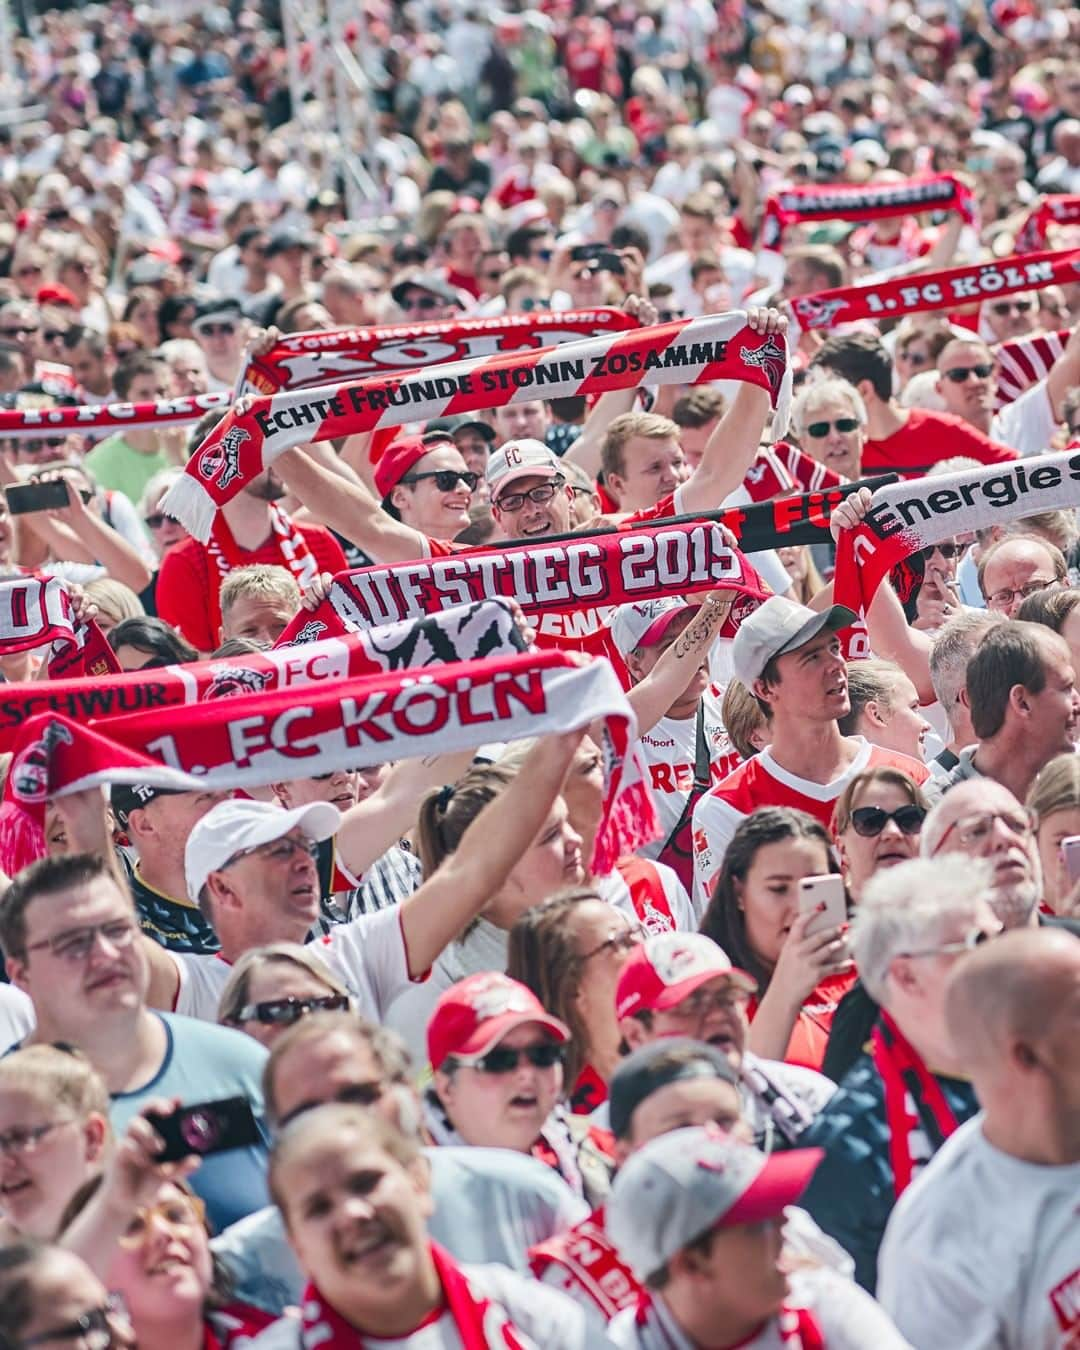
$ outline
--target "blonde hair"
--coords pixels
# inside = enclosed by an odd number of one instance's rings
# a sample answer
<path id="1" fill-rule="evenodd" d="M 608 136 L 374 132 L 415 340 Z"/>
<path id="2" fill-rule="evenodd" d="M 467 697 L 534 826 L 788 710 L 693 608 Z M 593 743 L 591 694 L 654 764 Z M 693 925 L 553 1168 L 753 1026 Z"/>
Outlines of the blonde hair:
<path id="1" fill-rule="evenodd" d="M 0 1060 L 0 1093 L 20 1091 L 44 1101 L 55 1103 L 70 1110 L 80 1121 L 95 1113 L 109 1120 L 110 1100 L 104 1080 L 88 1059 L 80 1051 L 41 1044 L 18 1050 Z"/>
<path id="2" fill-rule="evenodd" d="M 240 1010 L 248 1003 L 252 977 L 255 972 L 266 966 L 290 965 L 302 970 L 325 985 L 330 993 L 348 997 L 348 989 L 319 957 L 306 946 L 290 942 L 276 942 L 245 952 L 235 963 L 219 998 L 217 1021 L 223 1024 L 238 1026 Z"/>
<path id="3" fill-rule="evenodd" d="M 145 610 L 137 594 L 125 584 L 110 577 L 102 577 L 90 581 L 84 586 L 87 598 L 97 604 L 102 618 L 113 627 L 125 620 L 145 616 Z"/>
<path id="4" fill-rule="evenodd" d="M 652 439 L 679 439 L 680 429 L 676 422 L 659 414 L 639 412 L 629 412 L 617 416 L 608 427 L 601 448 L 601 463 L 604 474 L 615 473 L 621 475 L 625 473 L 624 451 L 629 440 L 636 436 Z"/>
<path id="5" fill-rule="evenodd" d="M 1058 756 L 1048 762 L 1037 775 L 1028 793 L 1026 804 L 1036 817 L 1037 824 L 1059 811 L 1080 807 L 1080 756 L 1070 752 Z"/>
<path id="6" fill-rule="evenodd" d="M 275 564 L 255 564 L 230 570 L 222 582 L 220 590 L 220 607 L 223 618 L 239 598 L 247 597 L 269 601 L 279 601 L 295 610 L 299 609 L 301 601 L 300 589 L 294 577 L 286 568 Z"/>
<path id="7" fill-rule="evenodd" d="M 752 758 L 758 751 L 751 738 L 754 733 L 766 729 L 768 722 L 756 698 L 738 679 L 732 679 L 726 688 L 722 703 L 721 714 L 722 723 L 732 744 L 744 760 Z"/>

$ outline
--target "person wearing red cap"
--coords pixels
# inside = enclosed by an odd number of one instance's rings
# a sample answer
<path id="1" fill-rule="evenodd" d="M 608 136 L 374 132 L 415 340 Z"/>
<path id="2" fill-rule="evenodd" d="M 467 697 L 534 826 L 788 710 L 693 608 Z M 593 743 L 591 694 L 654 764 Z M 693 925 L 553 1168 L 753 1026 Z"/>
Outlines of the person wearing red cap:
<path id="1" fill-rule="evenodd" d="M 439 539 L 451 539 L 469 525 L 469 504 L 479 481 L 478 474 L 469 470 L 461 453 L 447 432 L 431 432 L 420 436 L 398 439 L 388 446 L 375 469 L 374 479 L 383 510 L 394 519 L 426 535 Z"/>
<path id="2" fill-rule="evenodd" d="M 548 1013 L 530 989 L 498 972 L 480 972 L 456 983 L 440 997 L 427 1026 L 427 1048 L 434 1079 L 425 1101 L 428 1129 L 436 1143 L 508 1148 L 540 1158 L 558 1171 L 573 1189 L 595 1203 L 602 1199 L 609 1183 L 609 1163 L 581 1119 L 568 1116 L 558 1104 L 563 1090 L 563 1056 L 571 1031 Z"/>

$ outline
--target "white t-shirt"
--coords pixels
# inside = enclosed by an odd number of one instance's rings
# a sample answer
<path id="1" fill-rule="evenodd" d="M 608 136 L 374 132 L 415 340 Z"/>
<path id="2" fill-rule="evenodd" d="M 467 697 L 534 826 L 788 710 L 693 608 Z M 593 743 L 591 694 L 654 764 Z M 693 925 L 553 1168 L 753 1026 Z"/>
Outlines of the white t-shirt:
<path id="1" fill-rule="evenodd" d="M 477 1297 L 497 1302 L 510 1318 L 518 1332 L 522 1350 L 610 1350 L 612 1343 L 602 1330 L 590 1322 L 583 1308 L 570 1299 L 530 1278 L 496 1265 L 461 1267 Z M 438 1319 L 403 1337 L 389 1338 L 363 1337 L 364 1350 L 463 1350 L 463 1341 L 448 1311 Z M 281 1318 L 250 1342 L 250 1350 L 298 1350 L 301 1344 L 300 1323 L 296 1318 Z M 493 1329 L 487 1343 L 493 1347 L 502 1343 Z"/>
<path id="2" fill-rule="evenodd" d="M 917 1350 L 1062 1350 L 1080 1343 L 1080 1165 L 1040 1166 L 1016 1159 L 991 1146 L 983 1135 L 981 1114 L 960 1126 L 901 1197 L 891 1216 L 880 1251 L 878 1289 L 880 1300 Z"/>
<path id="3" fill-rule="evenodd" d="M 27 995 L 17 988 L 7 983 L 0 983 L 0 1056 L 4 1055 L 13 1047 L 21 1043 L 35 1027 L 36 1021 L 33 1003 Z"/>
<path id="4" fill-rule="evenodd" d="M 786 1301 L 787 1309 L 809 1308 L 821 1332 L 827 1350 L 912 1350 L 876 1301 L 856 1284 L 828 1269 L 798 1271 L 791 1276 L 791 1291 Z M 636 1309 L 631 1308 L 618 1315 L 608 1327 L 612 1341 L 624 1350 L 694 1350 L 694 1343 L 682 1332 L 661 1296 L 654 1296 L 649 1316 L 639 1324 Z M 739 1342 L 739 1350 L 790 1350 L 801 1342 L 782 1330 L 778 1318 L 774 1316 L 753 1338 Z M 947 1341 L 938 1341 L 934 1350 L 955 1350 Z"/>
<path id="5" fill-rule="evenodd" d="M 1043 379 L 1025 391 L 1016 399 L 999 410 L 992 419 L 989 431 L 990 438 L 1016 450 L 1024 457 L 1042 455 L 1049 450 L 1057 427 L 1047 388 L 1047 381 Z"/>
<path id="6" fill-rule="evenodd" d="M 407 955 L 397 906 L 361 916 L 351 922 L 334 926 L 329 933 L 310 945 L 312 950 L 348 988 L 354 999 L 356 1011 L 370 1021 L 381 1022 L 385 1011 L 393 1000 L 412 983 L 408 974 Z M 180 982 L 174 1012 L 187 1016 L 216 1022 L 221 993 L 231 973 L 231 964 L 220 956 L 169 952 L 178 970 Z"/>

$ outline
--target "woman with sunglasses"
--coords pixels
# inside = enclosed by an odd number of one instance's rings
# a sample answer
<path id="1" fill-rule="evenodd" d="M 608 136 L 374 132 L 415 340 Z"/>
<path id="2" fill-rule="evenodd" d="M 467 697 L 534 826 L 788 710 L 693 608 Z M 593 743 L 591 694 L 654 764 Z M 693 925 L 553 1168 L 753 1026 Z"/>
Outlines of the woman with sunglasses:
<path id="1" fill-rule="evenodd" d="M 842 792 L 835 809 L 832 830 L 840 855 L 842 872 L 851 900 L 857 904 L 868 881 L 877 872 L 918 856 L 921 830 L 929 805 L 920 788 L 903 773 L 890 767 L 877 767 L 855 776 Z"/>
<path id="2" fill-rule="evenodd" d="M 865 405 L 858 391 L 846 381 L 832 376 L 810 379 L 792 405 L 792 425 L 801 449 L 823 465 L 850 481 L 861 477 L 862 450 L 866 439 L 868 418 Z"/>
<path id="3" fill-rule="evenodd" d="M 480 477 L 468 468 L 461 453 L 446 432 L 435 432 L 398 440 L 387 449 L 375 469 L 375 483 L 384 510 L 393 518 L 434 539 L 451 540 L 469 525 L 469 506 Z"/>
<path id="4" fill-rule="evenodd" d="M 218 1019 L 221 1024 L 246 1032 L 268 1049 L 280 1035 L 302 1017 L 314 1011 L 347 1011 L 350 1006 L 348 991 L 318 957 L 306 947 L 295 943 L 279 942 L 246 952 L 235 964 L 220 999 Z"/>
<path id="5" fill-rule="evenodd" d="M 620 1059 L 620 1033 L 615 1014 L 615 992 L 622 969 L 645 933 L 641 926 L 598 896 L 594 889 L 585 887 L 563 893 L 529 909 L 518 919 L 510 933 L 507 974 L 529 988 L 551 1015 L 569 1027 L 572 1036 L 565 1047 L 564 1076 L 568 1104 L 572 1112 L 588 1114 L 607 1099 L 607 1085 Z"/>
<path id="6" fill-rule="evenodd" d="M 424 1100 L 426 1126 L 435 1144 L 508 1149 L 537 1158 L 553 1168 L 574 1191 L 594 1206 L 607 1194 L 612 1164 L 583 1117 L 570 1117 L 560 1105 L 564 1082 L 563 1063 L 571 1034 L 567 1025 L 550 1015 L 527 987 L 499 972 L 484 972 L 458 982 L 439 998 L 427 1027 L 427 1053 L 434 1077 Z"/>
<path id="7" fill-rule="evenodd" d="M 135 1335 L 120 1298 L 109 1295 L 98 1276 L 76 1255 L 59 1247 L 20 1242 L 0 1248 L 0 1346 L 5 1350 L 135 1350 Z"/>

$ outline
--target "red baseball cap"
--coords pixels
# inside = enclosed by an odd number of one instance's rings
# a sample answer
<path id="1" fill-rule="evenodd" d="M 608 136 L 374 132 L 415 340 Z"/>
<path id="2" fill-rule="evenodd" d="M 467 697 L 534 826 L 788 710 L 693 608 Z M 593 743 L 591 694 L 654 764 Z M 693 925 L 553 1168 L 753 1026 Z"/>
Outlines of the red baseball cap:
<path id="1" fill-rule="evenodd" d="M 486 1054 L 509 1032 L 522 1025 L 539 1024 L 561 1044 L 570 1039 L 570 1030 L 565 1024 L 550 1015 L 532 992 L 524 985 L 499 972 L 480 972 L 456 983 L 438 999 L 427 1027 L 428 1056 L 432 1068 L 436 1070 L 451 1056 L 472 1058 Z"/>
<path id="2" fill-rule="evenodd" d="M 426 443 L 419 435 L 393 441 L 386 449 L 375 468 L 374 477 L 376 488 L 381 498 L 385 500 L 392 490 L 410 471 L 420 459 L 444 443 L 438 439 Z M 446 443 L 452 446 L 453 442 L 447 434 Z"/>
<path id="3" fill-rule="evenodd" d="M 616 1018 L 621 1019 L 641 1011 L 664 1011 L 675 1007 L 702 985 L 719 977 L 725 977 L 751 994 L 757 991 L 757 983 L 749 974 L 733 966 L 725 952 L 712 940 L 700 933 L 670 932 L 651 936 L 636 947 L 622 970 L 616 989 Z"/>

